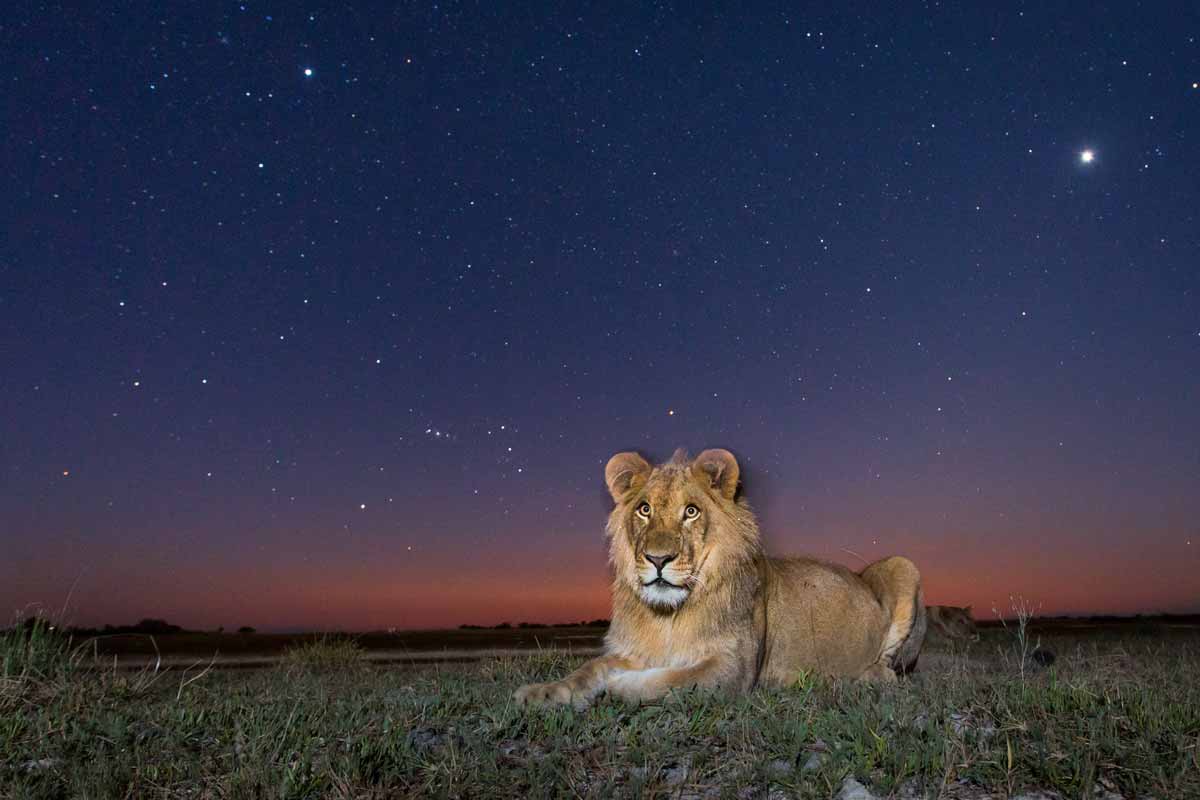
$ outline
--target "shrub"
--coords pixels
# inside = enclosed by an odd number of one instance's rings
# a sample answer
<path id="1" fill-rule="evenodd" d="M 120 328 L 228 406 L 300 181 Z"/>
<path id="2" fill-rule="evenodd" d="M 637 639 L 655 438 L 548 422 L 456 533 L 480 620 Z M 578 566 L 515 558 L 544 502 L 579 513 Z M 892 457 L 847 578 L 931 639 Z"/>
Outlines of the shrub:
<path id="1" fill-rule="evenodd" d="M 333 635 L 323 635 L 318 638 L 289 647 L 283 654 L 280 663 L 285 670 L 298 671 L 354 668 L 365 664 L 364 651 L 357 641 L 349 637 Z"/>

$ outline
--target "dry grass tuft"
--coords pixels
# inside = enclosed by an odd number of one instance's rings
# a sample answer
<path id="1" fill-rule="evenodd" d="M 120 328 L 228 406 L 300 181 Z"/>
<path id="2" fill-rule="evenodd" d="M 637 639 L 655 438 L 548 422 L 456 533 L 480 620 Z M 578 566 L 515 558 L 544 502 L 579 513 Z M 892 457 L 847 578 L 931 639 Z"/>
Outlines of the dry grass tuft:
<path id="1" fill-rule="evenodd" d="M 365 665 L 365 653 L 356 640 L 349 636 L 324 634 L 317 638 L 288 648 L 282 655 L 280 666 L 284 671 L 292 673 L 310 671 L 354 669 Z"/>

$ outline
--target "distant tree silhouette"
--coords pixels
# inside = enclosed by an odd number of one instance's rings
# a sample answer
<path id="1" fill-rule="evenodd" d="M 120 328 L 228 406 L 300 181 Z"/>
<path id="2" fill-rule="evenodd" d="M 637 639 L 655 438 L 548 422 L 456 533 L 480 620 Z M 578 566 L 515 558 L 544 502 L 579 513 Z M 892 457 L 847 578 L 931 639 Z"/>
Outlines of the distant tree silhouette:
<path id="1" fill-rule="evenodd" d="M 560 623 L 520 622 L 514 626 L 510 621 L 491 626 L 472 624 L 462 624 L 458 625 L 458 630 L 483 630 L 490 629 L 495 630 L 528 629 L 586 627 L 599 628 L 608 627 L 611 622 L 607 619 L 594 619 L 596 620 Z"/>
<path id="2" fill-rule="evenodd" d="M 185 632 L 182 627 L 157 618 L 145 618 L 133 625 L 126 625 L 114 626 L 106 623 L 101 629 L 89 628 L 73 628 L 72 633 L 79 635 L 96 635 L 109 636 L 133 634 L 158 636 L 175 634 Z"/>
<path id="3" fill-rule="evenodd" d="M 171 624 L 162 619 L 148 618 L 144 618 L 135 625 L 127 632 L 154 635 L 167 635 L 182 632 L 182 627 Z"/>
<path id="4" fill-rule="evenodd" d="M 243 626 L 238 628 L 237 632 L 241 634 L 251 634 L 256 633 L 256 628 L 249 626 Z"/>

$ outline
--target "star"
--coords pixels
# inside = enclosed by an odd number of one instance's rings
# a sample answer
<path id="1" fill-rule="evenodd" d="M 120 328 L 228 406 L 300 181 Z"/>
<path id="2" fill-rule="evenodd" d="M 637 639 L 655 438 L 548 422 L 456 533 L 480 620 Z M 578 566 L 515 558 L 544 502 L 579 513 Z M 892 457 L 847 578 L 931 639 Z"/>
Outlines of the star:
<path id="1" fill-rule="evenodd" d="M 313 73 L 313 69 L 311 68 L 305 68 L 303 72 L 304 72 L 305 77 L 312 77 Z"/>
<path id="2" fill-rule="evenodd" d="M 1080 162 L 1084 164 L 1091 164 L 1095 159 L 1095 152 L 1091 149 L 1082 150 L 1079 155 Z"/>

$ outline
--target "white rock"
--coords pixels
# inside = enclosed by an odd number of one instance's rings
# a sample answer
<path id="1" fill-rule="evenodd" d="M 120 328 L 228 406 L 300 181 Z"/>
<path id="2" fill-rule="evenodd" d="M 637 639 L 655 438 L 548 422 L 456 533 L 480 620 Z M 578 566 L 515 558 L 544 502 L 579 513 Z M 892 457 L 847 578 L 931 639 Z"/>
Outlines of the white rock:
<path id="1" fill-rule="evenodd" d="M 689 770 L 690 762 L 686 759 L 680 763 L 669 767 L 664 770 L 662 774 L 662 779 L 665 784 L 672 787 L 677 786 L 683 783 L 687 780 Z"/>
<path id="2" fill-rule="evenodd" d="M 837 796 L 837 800 L 880 800 L 871 792 L 862 784 L 852 777 L 847 777 L 842 785 L 840 792 Z"/>
<path id="3" fill-rule="evenodd" d="M 805 771 L 811 771 L 819 769 L 827 758 L 826 754 L 816 752 L 812 752 L 808 757 L 803 765 L 802 769 Z"/>

